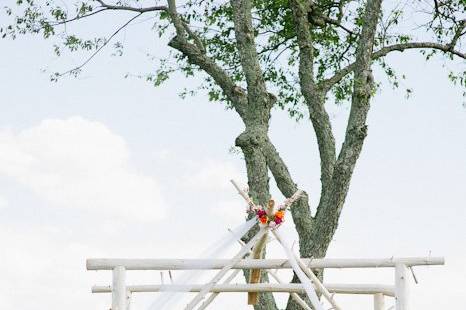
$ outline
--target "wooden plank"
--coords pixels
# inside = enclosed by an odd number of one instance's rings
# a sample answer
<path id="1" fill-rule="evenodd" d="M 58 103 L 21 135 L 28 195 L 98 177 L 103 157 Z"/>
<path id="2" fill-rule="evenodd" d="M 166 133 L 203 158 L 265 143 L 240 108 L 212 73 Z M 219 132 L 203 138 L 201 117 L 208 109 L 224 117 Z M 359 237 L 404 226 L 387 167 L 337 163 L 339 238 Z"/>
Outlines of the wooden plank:
<path id="1" fill-rule="evenodd" d="M 221 269 L 230 263 L 230 259 L 117 259 L 96 258 L 87 260 L 87 270 L 111 270 L 118 266 L 123 266 L 127 270 L 193 270 L 200 269 L 204 270 L 215 269 Z M 444 257 L 414 257 L 410 258 L 363 259 L 332 259 L 328 258 L 320 259 L 316 259 L 300 258 L 310 269 L 319 268 L 330 268 L 334 269 L 355 268 L 392 268 L 398 263 L 408 266 L 437 265 L 444 265 Z M 231 269 L 292 269 L 287 259 L 253 259 L 255 260 L 239 261 Z"/>

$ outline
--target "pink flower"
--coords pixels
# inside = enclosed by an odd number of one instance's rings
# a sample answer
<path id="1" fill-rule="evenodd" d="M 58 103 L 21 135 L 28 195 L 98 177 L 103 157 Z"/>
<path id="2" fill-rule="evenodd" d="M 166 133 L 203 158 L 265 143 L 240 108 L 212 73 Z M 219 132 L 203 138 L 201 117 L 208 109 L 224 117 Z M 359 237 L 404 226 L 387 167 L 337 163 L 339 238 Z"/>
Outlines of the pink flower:
<path id="1" fill-rule="evenodd" d="M 278 217 L 275 217 L 274 220 L 274 222 L 278 225 L 282 223 L 283 219 Z"/>

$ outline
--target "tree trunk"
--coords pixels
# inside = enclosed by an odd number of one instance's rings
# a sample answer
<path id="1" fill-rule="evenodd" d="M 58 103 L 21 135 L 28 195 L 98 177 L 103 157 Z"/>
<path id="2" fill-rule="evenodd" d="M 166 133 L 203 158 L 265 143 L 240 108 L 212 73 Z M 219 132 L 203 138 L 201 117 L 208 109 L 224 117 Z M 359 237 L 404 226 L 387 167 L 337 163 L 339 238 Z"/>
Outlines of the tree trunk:
<path id="1" fill-rule="evenodd" d="M 255 203 L 265 206 L 270 198 L 268 170 L 266 160 L 261 150 L 261 144 L 268 129 L 261 126 L 250 126 L 252 127 L 247 127 L 245 131 L 237 137 L 235 144 L 242 149 L 246 165 L 248 180 L 249 194 Z M 254 308 L 256 310 L 278 310 L 272 293 L 260 293 L 258 301 Z M 247 242 L 258 230 L 258 224 L 251 231 L 250 233 L 245 236 L 244 241 Z M 268 277 L 266 273 L 262 271 L 261 276 L 263 282 L 268 282 Z M 245 278 L 249 280 L 249 271 L 244 271 Z M 253 213 L 248 214 L 248 219 L 256 215 Z M 265 255 L 265 249 L 263 252 L 263 258 Z"/>

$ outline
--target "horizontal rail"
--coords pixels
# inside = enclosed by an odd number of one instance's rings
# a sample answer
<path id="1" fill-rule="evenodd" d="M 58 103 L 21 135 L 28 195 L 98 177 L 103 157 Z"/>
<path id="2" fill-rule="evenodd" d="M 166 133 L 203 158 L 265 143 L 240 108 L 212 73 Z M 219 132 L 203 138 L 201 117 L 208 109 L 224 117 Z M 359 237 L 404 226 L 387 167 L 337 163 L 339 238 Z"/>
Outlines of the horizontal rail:
<path id="1" fill-rule="evenodd" d="M 259 284 L 224 284 L 216 285 L 209 291 L 214 293 L 227 292 L 271 292 L 294 293 L 305 293 L 303 286 L 300 284 L 280 284 L 263 283 Z M 325 284 L 325 286 L 329 292 L 337 294 L 376 294 L 381 293 L 387 296 L 394 296 L 395 286 L 374 284 Z M 167 291 L 174 292 L 198 292 L 205 286 L 201 285 L 137 285 L 133 286 L 127 286 L 127 290 L 132 293 L 153 292 Z M 112 290 L 111 286 L 95 286 L 91 288 L 93 293 L 111 293 Z"/>
<path id="2" fill-rule="evenodd" d="M 231 262 L 231 260 L 225 259 L 112 259 L 99 258 L 95 259 L 88 259 L 86 265 L 88 270 L 112 270 L 116 267 L 121 266 L 128 270 L 202 270 L 221 269 Z M 364 259 L 312 259 L 302 258 L 303 262 L 311 268 L 381 268 L 394 267 L 398 264 L 402 264 L 408 267 L 426 265 L 444 265 L 444 257 L 411 257 L 409 258 Z M 250 259 L 243 260 L 234 265 L 232 269 L 290 269 L 291 267 L 286 259 Z"/>

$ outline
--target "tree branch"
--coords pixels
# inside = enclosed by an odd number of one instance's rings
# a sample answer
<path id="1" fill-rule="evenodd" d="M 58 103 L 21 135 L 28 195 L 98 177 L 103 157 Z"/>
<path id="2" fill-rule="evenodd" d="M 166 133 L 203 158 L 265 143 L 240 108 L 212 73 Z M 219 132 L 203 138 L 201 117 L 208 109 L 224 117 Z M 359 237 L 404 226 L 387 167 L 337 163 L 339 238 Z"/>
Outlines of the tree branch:
<path id="1" fill-rule="evenodd" d="M 352 35 L 356 35 L 356 33 L 348 28 L 342 24 L 340 20 L 335 20 L 324 14 L 320 13 L 315 10 L 311 10 L 309 14 L 309 16 L 310 22 L 318 26 L 323 27 L 324 27 L 326 23 L 331 24 L 340 28 L 347 32 L 348 34 Z"/>
<path id="2" fill-rule="evenodd" d="M 111 34 L 109 38 L 105 40 L 105 42 L 93 53 L 92 53 L 90 57 L 80 65 L 76 67 L 65 72 L 61 73 L 55 75 L 55 78 L 63 76 L 69 74 L 73 74 L 74 72 L 78 72 L 94 58 L 104 47 L 108 45 L 108 44 L 116 35 L 133 21 L 141 15 L 143 14 L 141 13 L 140 13 L 130 19 L 124 24 Z"/>
<path id="3" fill-rule="evenodd" d="M 262 151 L 266 159 L 267 165 L 270 170 L 279 189 L 283 194 L 287 198 L 291 197 L 298 189 L 291 176 L 286 165 L 270 140 L 267 137 L 262 147 Z M 307 194 L 305 194 L 296 202 L 291 210 L 294 223 L 300 239 L 309 234 L 312 224 L 313 219 L 311 213 Z M 302 257 L 307 257 L 306 247 L 300 241 L 300 253 Z"/>
<path id="4" fill-rule="evenodd" d="M 247 82 L 248 98 L 249 109 L 256 109 L 255 113 L 250 113 L 250 116 L 257 119 L 249 119 L 249 116 L 243 121 L 257 124 L 258 120 L 261 126 L 268 127 L 268 123 L 270 116 L 270 111 L 271 107 L 275 102 L 268 94 L 260 65 L 255 43 L 255 35 L 253 26 L 251 13 L 252 5 L 250 0 L 231 0 L 231 4 L 233 11 L 235 34 L 238 52 L 240 56 L 242 68 Z"/>
<path id="5" fill-rule="evenodd" d="M 92 16 L 101 12 L 109 10 L 106 8 L 102 8 L 102 9 L 95 11 L 92 12 L 88 14 L 82 15 L 78 15 L 73 18 L 56 22 L 51 22 L 49 21 L 48 23 L 53 26 L 56 26 L 64 24 L 84 18 Z"/>
<path id="6" fill-rule="evenodd" d="M 299 48 L 299 67 L 300 87 L 308 108 L 311 120 L 317 139 L 321 161 L 321 169 L 322 195 L 327 190 L 333 172 L 333 168 L 335 161 L 335 142 L 332 130 L 329 116 L 324 106 L 324 96 L 316 89 L 313 74 L 313 64 L 314 58 L 311 37 L 311 33 L 307 17 L 307 13 L 309 10 L 309 1 L 293 0 L 290 3 L 293 13 L 293 17 Z"/>
<path id="7" fill-rule="evenodd" d="M 210 75 L 222 90 L 225 96 L 229 99 L 233 106 L 240 115 L 244 115 L 244 110 L 247 104 L 246 95 L 243 89 L 237 86 L 232 79 L 220 66 L 216 64 L 214 60 L 207 56 L 200 39 L 191 31 L 186 23 L 180 17 L 176 10 L 176 4 L 174 0 L 169 0 L 168 2 L 169 6 L 168 11 L 176 31 L 176 35 L 169 43 L 170 46 L 176 49 L 186 56 L 190 62 L 198 66 L 209 75 Z M 190 38 L 196 43 L 194 45 L 187 40 Z"/>
<path id="8" fill-rule="evenodd" d="M 320 203 L 316 215 L 316 231 L 328 246 L 337 227 L 339 218 L 348 190 L 351 177 L 357 160 L 360 154 L 367 131 L 366 120 L 370 105 L 370 99 L 373 93 L 374 87 L 374 83 L 371 71 L 371 65 L 373 57 L 373 48 L 377 26 L 381 11 L 381 4 L 382 0 L 368 0 L 366 5 L 364 21 L 365 20 L 358 42 L 354 72 L 354 82 L 350 114 L 346 131 L 345 139 L 337 160 L 332 177 L 332 182 L 330 195 L 323 198 Z"/>
<path id="9" fill-rule="evenodd" d="M 451 44 L 443 44 L 432 42 L 409 42 L 407 43 L 403 43 L 386 46 L 375 52 L 371 56 L 373 60 L 383 57 L 392 52 L 397 51 L 402 52 L 406 50 L 413 49 L 432 49 L 439 50 L 445 53 L 449 53 L 464 59 L 466 59 L 466 53 L 464 53 L 454 49 L 455 48 Z M 326 79 L 319 83 L 318 87 L 326 92 L 333 86 L 339 82 L 348 74 L 354 71 L 356 67 L 356 63 L 352 63 L 338 71 L 330 78 Z M 451 42 L 457 43 L 458 38 Z"/>
<path id="10" fill-rule="evenodd" d="M 167 11 L 168 8 L 165 6 L 155 6 L 143 8 L 138 8 L 129 6 L 113 5 L 108 4 L 101 0 L 96 0 L 101 6 L 102 7 L 111 10 L 115 10 L 132 11 L 142 13 L 158 11 Z"/>

